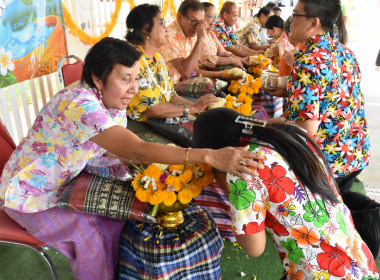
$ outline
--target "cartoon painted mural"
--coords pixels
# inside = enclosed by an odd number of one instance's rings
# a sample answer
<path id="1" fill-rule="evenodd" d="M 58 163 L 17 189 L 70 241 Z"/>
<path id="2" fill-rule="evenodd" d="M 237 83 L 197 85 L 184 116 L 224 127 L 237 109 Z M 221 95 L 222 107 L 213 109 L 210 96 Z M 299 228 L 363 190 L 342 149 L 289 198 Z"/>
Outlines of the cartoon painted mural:
<path id="1" fill-rule="evenodd" d="M 48 74 L 57 71 L 57 65 L 60 58 L 67 55 L 67 47 L 63 23 L 63 19 L 62 4 L 60 0 L 0 0 L 0 88 L 8 86 L 18 82 Z"/>

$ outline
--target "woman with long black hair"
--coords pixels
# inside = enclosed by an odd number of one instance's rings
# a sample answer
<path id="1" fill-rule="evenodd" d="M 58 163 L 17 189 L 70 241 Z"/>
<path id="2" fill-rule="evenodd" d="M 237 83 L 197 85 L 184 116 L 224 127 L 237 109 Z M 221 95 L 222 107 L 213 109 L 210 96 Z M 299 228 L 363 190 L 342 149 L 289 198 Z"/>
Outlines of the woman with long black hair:
<path id="1" fill-rule="evenodd" d="M 330 170 L 321 150 L 308 134 L 297 126 L 288 124 L 271 124 L 248 117 L 239 115 L 236 111 L 224 108 L 219 108 L 204 113 L 197 118 L 194 125 L 194 140 L 199 147 L 216 149 L 227 146 L 243 146 L 248 144 L 251 150 L 263 155 L 264 169 L 258 171 L 259 176 L 244 180 L 227 173 L 225 180 L 230 202 L 233 230 L 237 240 L 250 256 L 260 257 L 265 248 L 266 238 L 265 229 L 269 232 L 277 249 L 286 273 L 283 279 L 340 279 L 349 276 L 353 279 L 378 279 L 376 264 L 367 245 L 363 241 L 354 226 L 347 206 L 343 203 Z M 240 164 L 246 165 L 243 157 Z"/>

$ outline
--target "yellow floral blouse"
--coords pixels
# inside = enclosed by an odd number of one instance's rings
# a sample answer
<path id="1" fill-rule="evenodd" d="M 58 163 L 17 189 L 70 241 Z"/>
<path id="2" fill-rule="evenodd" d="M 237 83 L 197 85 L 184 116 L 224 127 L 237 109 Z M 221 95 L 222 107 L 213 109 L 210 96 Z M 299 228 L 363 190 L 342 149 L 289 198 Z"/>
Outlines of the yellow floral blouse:
<path id="1" fill-rule="evenodd" d="M 139 60 L 140 68 L 139 91 L 131 100 L 127 108 L 127 115 L 132 119 L 140 121 L 145 121 L 150 119 L 144 115 L 144 112 L 153 106 L 159 103 L 169 103 L 171 99 L 178 95 L 175 91 L 174 84 L 169 74 L 168 69 L 162 56 L 157 51 L 154 55 L 155 62 L 147 55 L 141 46 L 137 46 L 137 49 L 143 54 Z"/>

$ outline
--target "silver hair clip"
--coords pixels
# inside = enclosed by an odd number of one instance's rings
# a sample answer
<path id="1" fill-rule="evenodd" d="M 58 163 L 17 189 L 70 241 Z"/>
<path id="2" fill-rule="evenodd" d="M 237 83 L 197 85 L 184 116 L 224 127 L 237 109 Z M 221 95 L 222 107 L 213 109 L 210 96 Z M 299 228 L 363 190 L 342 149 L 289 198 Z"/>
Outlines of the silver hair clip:
<path id="1" fill-rule="evenodd" d="M 267 122 L 262 120 L 257 119 L 253 117 L 241 115 L 239 115 L 235 120 L 236 123 L 244 124 L 245 126 L 242 131 L 243 133 L 248 134 L 253 134 L 253 129 L 252 131 L 253 126 L 256 126 L 265 127 Z"/>
<path id="2" fill-rule="evenodd" d="M 133 28 L 129 28 L 127 29 L 128 33 L 131 33 L 135 30 Z"/>

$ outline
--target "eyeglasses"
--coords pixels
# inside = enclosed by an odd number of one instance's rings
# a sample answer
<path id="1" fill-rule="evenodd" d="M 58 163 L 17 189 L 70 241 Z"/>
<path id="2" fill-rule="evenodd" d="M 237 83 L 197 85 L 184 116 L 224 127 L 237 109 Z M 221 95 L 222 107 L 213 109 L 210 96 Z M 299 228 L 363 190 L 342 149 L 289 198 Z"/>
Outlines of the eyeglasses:
<path id="1" fill-rule="evenodd" d="M 197 20 L 193 20 L 191 19 L 187 16 L 184 17 L 189 20 L 191 26 L 197 26 L 200 22 Z"/>
<path id="2" fill-rule="evenodd" d="M 216 21 L 217 17 L 218 16 L 214 16 L 204 15 L 207 17 L 211 19 L 212 20 Z"/>
<path id="3" fill-rule="evenodd" d="M 309 18 L 317 17 L 315 16 L 310 15 L 298 14 L 293 12 L 291 18 L 293 21 L 296 16 L 301 16 Z"/>

